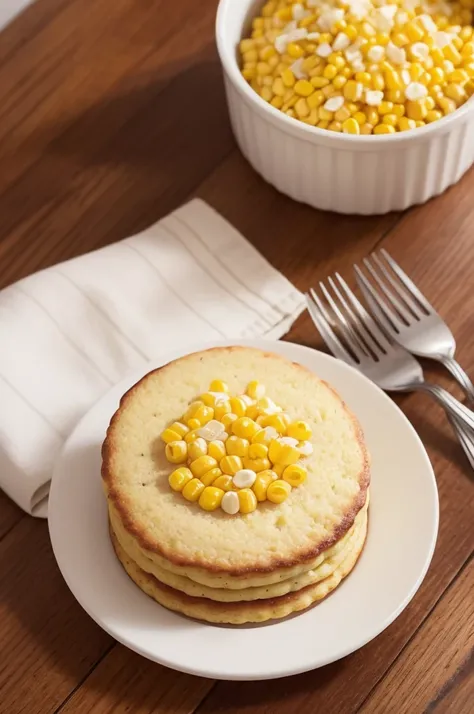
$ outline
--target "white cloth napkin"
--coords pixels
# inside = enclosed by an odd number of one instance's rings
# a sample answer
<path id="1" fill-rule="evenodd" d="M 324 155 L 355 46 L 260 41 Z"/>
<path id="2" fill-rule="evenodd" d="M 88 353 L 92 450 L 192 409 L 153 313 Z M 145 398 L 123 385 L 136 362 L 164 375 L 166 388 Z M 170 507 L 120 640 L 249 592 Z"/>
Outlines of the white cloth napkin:
<path id="1" fill-rule="evenodd" d="M 54 463 L 74 425 L 111 386 L 131 371 L 172 348 L 196 342 L 262 336 L 281 338 L 304 308 L 304 296 L 277 272 L 237 231 L 204 202 L 195 199 L 136 236 L 40 272 L 0 291 L 0 486 L 24 511 L 46 518 L 49 483 Z"/>

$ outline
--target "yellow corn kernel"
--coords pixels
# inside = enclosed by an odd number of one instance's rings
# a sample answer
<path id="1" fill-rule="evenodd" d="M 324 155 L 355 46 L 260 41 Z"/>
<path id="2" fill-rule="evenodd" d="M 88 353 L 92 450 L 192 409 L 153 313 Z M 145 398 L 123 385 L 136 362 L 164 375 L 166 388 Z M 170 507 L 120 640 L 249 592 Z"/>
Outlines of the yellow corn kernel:
<path id="1" fill-rule="evenodd" d="M 193 478 L 192 472 L 188 468 L 184 467 L 180 467 L 174 471 L 170 474 L 168 479 L 170 487 L 175 491 L 181 492 L 186 484 Z"/>
<path id="2" fill-rule="evenodd" d="M 340 74 L 338 75 L 337 75 L 333 81 L 333 85 L 336 90 L 342 89 L 342 88 L 347 82 L 347 78 Z"/>
<path id="3" fill-rule="evenodd" d="M 327 60 L 330 65 L 335 67 L 338 71 L 339 72 L 344 68 L 346 67 L 346 63 L 343 57 L 335 53 L 334 53 L 329 56 L 328 60 Z"/>
<path id="4" fill-rule="evenodd" d="M 245 401 L 240 397 L 232 397 L 230 400 L 230 406 L 233 413 L 239 417 L 243 417 L 246 413 L 247 405 Z"/>
<path id="5" fill-rule="evenodd" d="M 405 33 L 411 42 L 418 42 L 422 40 L 424 36 L 424 31 L 416 21 L 413 21 L 406 24 L 404 28 Z"/>
<path id="6" fill-rule="evenodd" d="M 268 454 L 268 448 L 265 444 L 261 443 L 252 443 L 248 450 L 248 457 L 251 459 L 260 459 L 267 458 Z M 244 455 L 247 456 L 247 454 Z"/>
<path id="7" fill-rule="evenodd" d="M 259 414 L 258 406 L 256 404 L 248 405 L 245 416 L 255 421 Z"/>
<path id="8" fill-rule="evenodd" d="M 239 45 L 240 52 L 243 54 L 255 48 L 255 42 L 251 39 L 242 39 Z"/>
<path id="9" fill-rule="evenodd" d="M 276 52 L 275 48 L 271 45 L 268 45 L 262 49 L 259 54 L 260 55 L 260 59 L 264 61 L 268 61 L 271 57 L 275 56 Z"/>
<path id="10" fill-rule="evenodd" d="M 162 432 L 161 437 L 165 444 L 168 444 L 172 442 L 178 441 L 180 440 L 182 435 L 177 431 L 173 429 L 169 428 L 167 428 Z"/>
<path id="11" fill-rule="evenodd" d="M 327 129 L 329 124 L 329 122 L 325 120 L 322 120 L 318 122 L 317 126 L 321 129 Z"/>
<path id="12" fill-rule="evenodd" d="M 169 428 L 173 431 L 179 434 L 179 437 L 182 439 L 189 431 L 188 427 L 184 424 L 182 422 L 176 421 L 171 424 Z"/>
<path id="13" fill-rule="evenodd" d="M 231 430 L 233 422 L 237 420 L 238 416 L 234 413 L 230 412 L 231 413 L 226 413 L 220 420 L 227 432 Z"/>
<path id="14" fill-rule="evenodd" d="M 266 470 L 270 469 L 272 466 L 268 458 L 262 458 L 252 459 L 248 457 L 244 457 L 243 462 L 244 468 L 253 470 L 257 473 Z"/>
<path id="15" fill-rule="evenodd" d="M 353 118 L 359 125 L 359 127 L 365 123 L 366 123 L 366 114 L 363 112 L 359 111 L 354 114 Z"/>
<path id="16" fill-rule="evenodd" d="M 199 505 L 203 510 L 210 511 L 215 511 L 220 505 L 225 492 L 222 489 L 211 486 L 206 486 L 199 496 Z"/>
<path id="17" fill-rule="evenodd" d="M 384 124 L 378 124 L 374 129 L 373 133 L 378 135 L 381 134 L 391 134 L 396 132 L 396 131 L 395 127 Z"/>
<path id="18" fill-rule="evenodd" d="M 279 413 L 266 416 L 264 420 L 262 420 L 261 425 L 263 427 L 272 427 L 280 434 L 285 434 L 287 427 L 289 423 L 289 417 L 285 414 Z M 319 114 L 321 117 L 321 110 L 319 110 Z"/>
<path id="19" fill-rule="evenodd" d="M 260 381 L 254 380 L 247 385 L 246 394 L 252 399 L 258 400 L 262 399 L 265 395 L 265 387 Z"/>
<path id="20" fill-rule="evenodd" d="M 261 90 L 260 91 L 260 95 L 265 101 L 270 102 L 273 96 L 273 94 L 271 90 L 268 86 L 263 86 Z"/>
<path id="21" fill-rule="evenodd" d="M 283 99 L 286 89 L 281 78 L 277 77 L 273 82 L 272 86 L 272 90 L 274 94 Z"/>
<path id="22" fill-rule="evenodd" d="M 429 123 L 436 121 L 442 118 L 443 117 L 443 113 L 441 111 L 437 110 L 429 110 L 426 116 L 426 122 Z"/>
<path id="23" fill-rule="evenodd" d="M 416 121 L 424 119 L 426 117 L 427 111 L 426 105 L 422 100 L 415 101 L 406 101 L 406 113 L 409 119 L 413 119 Z"/>
<path id="24" fill-rule="evenodd" d="M 321 64 L 320 58 L 315 55 L 310 56 L 303 60 L 302 65 L 302 70 L 308 74 L 311 72 L 315 73 L 310 76 L 317 76 L 321 74 L 322 62 Z"/>
<path id="25" fill-rule="evenodd" d="M 435 101 L 432 96 L 428 96 L 424 99 L 427 110 L 429 111 L 433 110 L 435 107 L 436 102 Z"/>
<path id="26" fill-rule="evenodd" d="M 385 80 L 383 74 L 380 72 L 375 72 L 372 76 L 372 88 L 378 91 L 381 91 L 385 89 Z"/>
<path id="27" fill-rule="evenodd" d="M 329 86 L 330 80 L 325 77 L 319 76 L 313 76 L 310 81 L 312 86 L 316 89 L 321 89 L 325 88 Z"/>
<path id="28" fill-rule="evenodd" d="M 216 467 L 205 472 L 200 478 L 200 479 L 205 486 L 209 486 L 215 482 L 221 475 L 222 477 L 222 472 L 220 468 Z"/>
<path id="29" fill-rule="evenodd" d="M 196 418 L 192 418 L 187 421 L 187 424 L 190 430 L 193 431 L 200 428 L 202 426 L 200 421 Z"/>
<path id="30" fill-rule="evenodd" d="M 210 420 L 214 418 L 214 408 L 204 405 L 197 409 L 193 416 L 194 420 L 197 420 L 202 427 L 210 421 Z"/>
<path id="31" fill-rule="evenodd" d="M 298 59 L 304 55 L 304 51 L 302 47 L 294 42 L 290 42 L 287 46 L 287 52 L 290 56 L 290 57 L 294 59 Z"/>
<path id="32" fill-rule="evenodd" d="M 377 110 L 375 108 L 371 107 L 367 107 L 365 110 L 366 117 L 368 123 L 373 125 L 374 126 L 378 123 L 379 119 L 379 115 Z"/>
<path id="33" fill-rule="evenodd" d="M 226 492 L 233 490 L 233 481 L 232 476 L 223 474 L 221 473 L 212 483 L 213 487 L 219 488 Z"/>
<path id="34" fill-rule="evenodd" d="M 383 115 L 388 114 L 393 112 L 393 103 L 388 101 L 382 101 L 378 107 L 377 107 L 379 115 Z"/>
<path id="35" fill-rule="evenodd" d="M 255 29 L 260 29 L 264 27 L 264 22 L 263 18 L 259 17 L 257 17 L 252 20 L 252 27 Z"/>
<path id="36" fill-rule="evenodd" d="M 189 467 L 195 477 L 199 478 L 205 474 L 208 471 L 218 466 L 217 460 L 208 455 L 204 455 L 199 457 L 195 460 L 191 462 Z"/>
<path id="37" fill-rule="evenodd" d="M 385 75 L 385 80 L 387 89 L 392 90 L 398 90 L 402 89 L 403 85 L 402 81 L 398 73 L 391 69 L 390 70 L 386 70 Z"/>
<path id="38" fill-rule="evenodd" d="M 269 457 L 272 463 L 289 465 L 298 461 L 300 457 L 300 452 L 298 449 L 287 444 L 283 444 L 276 440 L 272 440 L 269 447 Z"/>
<path id="39" fill-rule="evenodd" d="M 390 37 L 388 34 L 384 33 L 377 33 L 375 39 L 375 43 L 378 45 L 384 46 L 384 47 L 388 45 L 390 41 Z"/>
<path id="40" fill-rule="evenodd" d="M 186 424 L 189 419 L 193 418 L 198 410 L 201 406 L 205 406 L 203 402 L 200 400 L 198 400 L 193 402 L 188 406 L 188 408 L 183 416 L 183 420 Z"/>
<path id="41" fill-rule="evenodd" d="M 214 393 L 209 392 L 205 392 L 207 393 L 204 393 L 199 396 L 199 400 L 203 402 L 205 406 L 214 407 L 216 398 Z"/>
<path id="42" fill-rule="evenodd" d="M 463 87 L 458 84 L 453 83 L 449 83 L 445 88 L 444 92 L 446 96 L 455 101 L 459 104 L 463 102 L 466 97 L 466 93 Z"/>
<path id="43" fill-rule="evenodd" d="M 242 460 L 239 456 L 233 455 L 227 455 L 218 463 L 223 473 L 233 476 L 236 473 L 243 468 L 243 464 Z"/>
<path id="44" fill-rule="evenodd" d="M 384 95 L 386 100 L 392 102 L 393 104 L 397 103 L 401 103 L 405 101 L 403 90 L 387 90 L 389 91 L 385 91 Z"/>
<path id="45" fill-rule="evenodd" d="M 323 77 L 328 78 L 326 79 L 332 80 L 337 76 L 338 70 L 332 65 L 328 65 L 324 68 L 323 73 Z"/>
<path id="46" fill-rule="evenodd" d="M 334 84 L 331 84 L 327 86 L 322 88 L 322 92 L 325 97 L 325 98 L 329 98 L 337 94 L 337 92 L 333 85 Z"/>
<path id="47" fill-rule="evenodd" d="M 226 382 L 217 379 L 210 382 L 209 391 L 214 392 L 223 393 L 227 393 L 229 392 L 229 388 Z"/>
<path id="48" fill-rule="evenodd" d="M 199 433 L 199 429 L 195 429 L 190 431 L 183 437 L 185 441 L 188 445 L 200 437 Z"/>
<path id="49" fill-rule="evenodd" d="M 461 54 L 462 58 L 468 58 L 470 59 L 474 53 L 474 42 L 467 42 L 462 49 Z M 472 33 L 471 31 L 471 35 L 472 37 Z"/>
<path id="50" fill-rule="evenodd" d="M 346 119 L 342 126 L 342 131 L 346 134 L 360 134 L 360 129 L 359 125 L 354 117 L 349 118 L 351 119 Z"/>
<path id="51" fill-rule="evenodd" d="M 173 441 L 167 444 L 165 448 L 165 455 L 168 461 L 175 464 L 183 463 L 186 461 L 188 448 L 187 443 L 183 440 L 176 440 L 178 441 Z"/>
<path id="52" fill-rule="evenodd" d="M 315 127 L 319 119 L 318 112 L 318 110 L 319 109 L 315 108 L 311 110 L 309 115 L 304 121 L 309 124 Z"/>
<path id="53" fill-rule="evenodd" d="M 300 79 L 295 83 L 294 88 L 295 93 L 302 97 L 308 97 L 314 91 L 314 87 L 310 81 L 304 79 Z"/>
<path id="54" fill-rule="evenodd" d="M 348 36 L 352 43 L 358 36 L 358 32 L 357 28 L 353 25 L 352 24 L 348 24 L 344 29 L 344 33 Z"/>
<path id="55" fill-rule="evenodd" d="M 201 494 L 205 487 L 201 480 L 197 478 L 193 478 L 186 483 L 182 491 L 182 494 L 185 499 L 192 502 L 197 502 Z"/>
<path id="56" fill-rule="evenodd" d="M 321 91 L 317 90 L 306 99 L 308 106 L 311 110 L 319 107 L 325 100 L 324 94 Z"/>
<path id="57" fill-rule="evenodd" d="M 453 44 L 447 44 L 443 49 L 444 58 L 450 61 L 456 66 L 460 64 L 462 59 L 460 52 L 456 48 Z"/>
<path id="58" fill-rule="evenodd" d="M 469 80 L 469 76 L 467 72 L 463 69 L 457 69 L 451 73 L 448 77 L 448 81 L 462 86 L 466 84 Z"/>
<path id="59" fill-rule="evenodd" d="M 254 67 L 256 67 L 256 64 L 259 58 L 258 50 L 255 48 L 243 53 L 242 54 L 242 58 L 245 64 L 246 65 L 250 64 Z"/>
<path id="60" fill-rule="evenodd" d="M 385 125 L 396 127 L 398 123 L 398 118 L 399 118 L 396 114 L 392 113 L 394 114 L 387 114 L 383 116 L 382 123 Z"/>
<path id="61" fill-rule="evenodd" d="M 406 117 L 401 117 L 398 122 L 398 126 L 400 130 L 400 131 L 404 131 L 411 130 L 416 128 L 416 122 L 413 120 Z"/>
<path id="62" fill-rule="evenodd" d="M 443 111 L 445 115 L 449 114 L 455 111 L 457 107 L 456 102 L 452 99 L 444 97 L 441 97 L 438 102 L 439 105 Z"/>
<path id="63" fill-rule="evenodd" d="M 271 74 L 271 69 L 270 65 L 266 62 L 261 61 L 257 63 L 256 67 L 256 71 L 258 76 L 266 76 Z"/>
<path id="64" fill-rule="evenodd" d="M 278 476 L 276 477 L 281 477 L 286 467 L 286 465 L 282 464 L 273 464 L 271 468 L 271 470 Z"/>
<path id="65" fill-rule="evenodd" d="M 426 125 L 425 121 L 420 120 L 415 122 L 417 128 L 420 128 Z"/>
<path id="66" fill-rule="evenodd" d="M 299 441 L 305 441 L 311 439 L 312 431 L 310 425 L 304 421 L 299 420 L 293 422 L 289 424 L 287 431 L 288 436 L 295 439 Z M 364 118 L 365 121 L 365 115 Z"/>
<path id="67" fill-rule="evenodd" d="M 444 82 L 445 78 L 445 73 L 441 67 L 434 67 L 430 73 L 430 77 L 429 86 L 439 85 Z"/>
<path id="68" fill-rule="evenodd" d="M 307 472 L 305 468 L 297 464 L 293 464 L 286 467 L 283 473 L 282 478 L 293 487 L 297 487 L 301 485 L 306 480 L 307 476 Z"/>
<path id="69" fill-rule="evenodd" d="M 199 436 L 197 439 L 196 439 L 188 445 L 188 451 L 187 455 L 189 460 L 193 461 L 197 459 L 201 456 L 205 456 L 208 452 L 208 448 L 207 441 Z"/>
<path id="70" fill-rule="evenodd" d="M 291 487 L 289 483 L 281 479 L 277 479 L 270 484 L 267 489 L 267 499 L 271 502 L 277 504 L 281 503 L 287 499 L 291 492 Z"/>
<path id="71" fill-rule="evenodd" d="M 360 83 L 364 86 L 366 87 L 370 87 L 372 78 L 371 79 L 371 75 L 367 72 L 356 72 L 355 77 L 355 81 Z"/>
<path id="72" fill-rule="evenodd" d="M 328 126 L 328 130 L 337 132 L 341 132 L 342 130 L 342 123 L 337 121 L 332 121 Z"/>
<path id="73" fill-rule="evenodd" d="M 360 127 L 360 134 L 367 135 L 368 135 L 372 134 L 373 130 L 373 126 L 367 122 Z"/>
<path id="74" fill-rule="evenodd" d="M 257 506 L 257 499 L 255 494 L 252 490 L 248 488 L 244 488 L 237 491 L 238 496 L 239 500 L 239 509 L 240 513 L 244 514 L 248 514 L 256 510 Z"/>
<path id="75" fill-rule="evenodd" d="M 342 123 L 351 116 L 349 109 L 345 106 L 342 107 L 342 108 L 335 112 L 334 116 L 335 120 Z"/>
<path id="76" fill-rule="evenodd" d="M 297 115 L 297 116 L 301 118 L 309 116 L 310 110 L 306 100 L 302 96 L 296 103 L 294 108 Z"/>
<path id="77" fill-rule="evenodd" d="M 405 112 L 405 106 L 402 104 L 394 104 L 393 109 L 393 114 L 398 118 L 404 116 Z"/>
<path id="78" fill-rule="evenodd" d="M 472 44 L 468 42 L 472 37 L 474 28 L 469 24 L 461 29 L 459 36 L 462 41 L 467 44 Z M 465 56 L 463 52 L 462 51 L 462 56 Z M 464 47 L 467 45 L 464 45 L 463 49 L 464 51 Z"/>
<path id="79" fill-rule="evenodd" d="M 225 443 L 225 447 L 227 454 L 232 455 L 243 457 L 248 456 L 249 446 L 249 442 L 246 438 L 242 438 L 234 435 L 228 438 Z"/>
<path id="80" fill-rule="evenodd" d="M 232 433 L 237 436 L 246 439 L 250 440 L 259 429 L 258 423 L 249 418 L 244 416 L 240 417 L 232 423 Z"/>
<path id="81" fill-rule="evenodd" d="M 419 63 L 415 62 L 410 65 L 409 72 L 410 76 L 413 81 L 419 81 L 421 77 L 422 77 L 424 73 L 424 69 L 422 65 Z"/>
<path id="82" fill-rule="evenodd" d="M 220 461 L 227 453 L 226 449 L 226 445 L 223 441 L 219 440 L 214 440 L 209 443 L 207 454 L 218 461 Z"/>
<path id="83" fill-rule="evenodd" d="M 328 123 L 332 120 L 333 116 L 333 112 L 331 112 L 321 107 L 318 111 L 318 116 L 320 120 L 328 121 Z"/>
<path id="84" fill-rule="evenodd" d="M 220 401 L 214 408 L 214 418 L 219 421 L 222 421 L 223 417 L 231 412 L 230 400 L 226 400 L 224 401 Z"/>
<path id="85" fill-rule="evenodd" d="M 292 71 L 288 68 L 282 72 L 281 78 L 285 87 L 290 88 L 294 86 L 296 80 L 294 75 Z"/>
<path id="86" fill-rule="evenodd" d="M 277 10 L 276 15 L 277 18 L 286 23 L 292 20 L 292 11 L 291 6 L 287 6 Z"/>
<path id="87" fill-rule="evenodd" d="M 398 33 L 394 33 L 391 39 L 391 40 L 396 46 L 401 48 L 404 47 L 410 43 L 410 40 L 406 33 L 399 32 Z"/>
<path id="88" fill-rule="evenodd" d="M 266 500 L 267 490 L 270 483 L 277 479 L 276 473 L 272 470 L 266 470 L 258 473 L 255 481 L 252 487 L 252 489 L 256 496 L 258 502 L 262 502 Z"/>
<path id="89" fill-rule="evenodd" d="M 362 97 L 363 89 L 363 85 L 355 80 L 350 80 L 343 86 L 343 94 L 346 99 L 352 102 L 358 101 Z"/>

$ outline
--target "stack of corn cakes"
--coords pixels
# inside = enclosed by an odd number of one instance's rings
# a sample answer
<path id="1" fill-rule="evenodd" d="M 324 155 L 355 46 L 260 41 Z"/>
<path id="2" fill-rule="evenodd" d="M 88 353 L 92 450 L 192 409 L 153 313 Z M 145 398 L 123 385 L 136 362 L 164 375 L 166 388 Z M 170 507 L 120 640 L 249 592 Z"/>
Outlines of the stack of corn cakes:
<path id="1" fill-rule="evenodd" d="M 304 609 L 328 595 L 353 568 L 363 548 L 367 530 L 369 460 L 361 427 L 334 390 L 306 369 L 279 356 L 251 348 L 231 347 L 212 349 L 184 357 L 148 374 L 123 397 L 108 429 L 103 448 L 102 477 L 108 504 L 110 534 L 117 557 L 139 588 L 167 608 L 207 622 L 240 624 L 281 618 Z M 223 392 L 208 390 L 218 380 Z M 310 436 L 304 442 L 287 434 Z M 267 397 L 262 398 L 264 384 Z"/>

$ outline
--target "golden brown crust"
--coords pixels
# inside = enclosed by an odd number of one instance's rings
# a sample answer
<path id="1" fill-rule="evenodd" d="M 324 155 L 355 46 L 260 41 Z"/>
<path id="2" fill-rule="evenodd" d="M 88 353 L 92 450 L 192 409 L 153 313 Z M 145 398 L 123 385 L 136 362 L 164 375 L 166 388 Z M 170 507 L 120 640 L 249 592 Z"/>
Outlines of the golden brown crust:
<path id="1" fill-rule="evenodd" d="M 177 566 L 199 568 L 211 573 L 244 578 L 249 575 L 269 573 L 284 568 L 291 568 L 313 560 L 343 537 L 352 526 L 357 515 L 365 504 L 370 480 L 370 463 L 362 429 L 357 419 L 334 388 L 323 380 L 319 380 L 338 398 L 353 423 L 356 439 L 363 455 L 363 464 L 359 479 L 359 490 L 358 495 L 332 532 L 331 537 L 319 542 L 317 546 L 297 552 L 290 558 L 273 558 L 269 564 L 264 566 L 231 568 L 218 566 L 214 563 L 203 560 L 185 558 L 168 549 L 150 537 L 149 533 L 135 522 L 133 513 L 121 496 L 114 482 L 111 464 L 114 453 L 114 428 L 120 417 L 122 411 L 143 382 L 152 375 L 165 371 L 174 361 L 148 373 L 127 391 L 120 400 L 119 406 L 112 418 L 102 446 L 102 464 L 101 473 L 107 497 L 111 501 L 119 515 L 125 528 L 147 554 L 157 554 Z M 219 352 L 226 353 L 243 350 L 248 351 L 254 348 L 231 346 L 211 348 L 204 353 Z M 254 350 L 268 359 L 285 359 L 273 353 Z M 315 377 L 311 370 L 297 363 L 291 364 Z"/>

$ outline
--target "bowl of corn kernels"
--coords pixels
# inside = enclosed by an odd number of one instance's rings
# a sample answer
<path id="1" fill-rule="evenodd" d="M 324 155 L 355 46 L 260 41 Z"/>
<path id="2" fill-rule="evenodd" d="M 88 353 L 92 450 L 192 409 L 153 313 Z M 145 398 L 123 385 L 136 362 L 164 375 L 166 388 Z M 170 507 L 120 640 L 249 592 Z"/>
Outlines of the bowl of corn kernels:
<path id="1" fill-rule="evenodd" d="M 424 202 L 456 182 L 474 163 L 474 0 L 265 0 L 220 0 L 216 26 L 217 45 L 222 65 L 231 121 L 238 144 L 249 162 L 269 182 L 286 195 L 321 209 L 345 213 L 378 214 Z"/>

